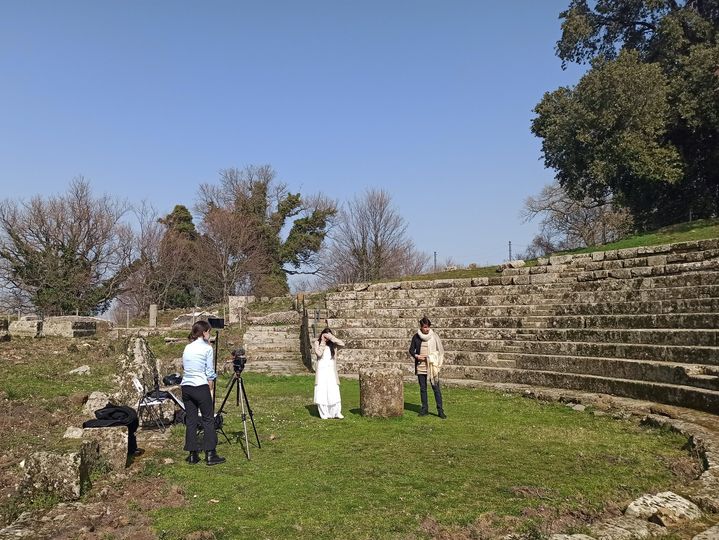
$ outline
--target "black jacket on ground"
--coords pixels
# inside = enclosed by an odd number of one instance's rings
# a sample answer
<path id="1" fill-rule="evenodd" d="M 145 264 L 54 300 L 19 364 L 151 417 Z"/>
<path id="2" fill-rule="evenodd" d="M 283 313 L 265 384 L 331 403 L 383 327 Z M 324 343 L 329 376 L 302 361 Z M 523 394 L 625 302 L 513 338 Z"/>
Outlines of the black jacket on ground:
<path id="1" fill-rule="evenodd" d="M 95 428 L 124 426 L 128 426 L 128 454 L 133 454 L 137 449 L 137 443 L 135 433 L 139 426 L 139 421 L 135 409 L 125 406 L 113 406 L 109 404 L 105 407 L 95 411 L 96 419 L 87 421 L 83 423 L 83 428 Z"/>

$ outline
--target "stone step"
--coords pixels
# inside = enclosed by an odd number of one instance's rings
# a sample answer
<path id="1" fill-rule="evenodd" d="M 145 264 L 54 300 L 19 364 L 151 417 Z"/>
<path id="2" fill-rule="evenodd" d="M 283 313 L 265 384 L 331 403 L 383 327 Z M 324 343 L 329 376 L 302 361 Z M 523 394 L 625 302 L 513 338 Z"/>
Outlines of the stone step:
<path id="1" fill-rule="evenodd" d="M 246 354 L 250 355 L 255 354 L 259 354 L 267 352 L 280 352 L 295 353 L 299 348 L 299 340 L 295 340 L 294 342 L 286 344 L 282 344 L 268 345 L 264 344 L 261 346 L 249 346 L 249 345 L 245 347 Z"/>
<path id="2" fill-rule="evenodd" d="M 671 313 L 656 315 L 645 314 L 629 315 L 610 315 L 574 316 L 570 315 L 545 317 L 532 317 L 527 322 L 541 322 L 543 327 L 566 328 L 630 328 L 634 329 L 647 328 L 661 328 L 710 329 L 719 327 L 719 314 L 706 312 L 704 313 Z M 530 326 L 523 321 L 522 326 Z M 533 323 L 531 326 L 536 327 Z"/>
<path id="3" fill-rule="evenodd" d="M 637 289 L 631 288 L 608 291 L 557 291 L 541 293 L 521 294 L 512 293 L 483 295 L 470 294 L 473 289 L 450 289 L 442 290 L 435 296 L 427 297 L 407 298 L 403 297 L 351 299 L 333 302 L 333 310 L 422 307 L 427 305 L 448 306 L 460 306 L 549 305 L 573 303 L 617 302 L 636 301 L 650 301 L 684 299 L 719 298 L 719 285 L 699 285 L 664 288 Z"/>
<path id="4" fill-rule="evenodd" d="M 480 352 L 497 353 L 520 352 L 530 354 L 542 354 L 615 358 L 715 365 L 719 365 L 719 347 L 641 343 L 607 342 L 609 343 L 560 341 L 516 341 L 507 343 L 503 340 L 463 339 L 446 338 L 442 339 L 445 352 L 455 354 Z M 356 340 L 352 339 L 345 340 L 346 345 L 343 355 L 353 350 L 362 351 L 366 354 L 379 354 L 380 351 L 384 352 L 397 351 L 403 353 L 408 350 L 410 339 L 406 338 L 382 339 L 365 338 Z"/>
<path id="5" fill-rule="evenodd" d="M 521 343 L 524 354 L 543 354 L 616 358 L 642 360 L 652 360 L 669 362 L 719 365 L 719 348 L 715 347 L 672 345 L 664 345 L 625 343 L 598 343 L 555 341 L 526 341 Z"/>
<path id="6" fill-rule="evenodd" d="M 504 330 L 510 331 L 519 328 L 536 328 L 541 321 L 541 327 L 568 328 L 666 328 L 707 329 L 719 328 L 719 313 L 671 313 L 658 315 L 643 314 L 639 315 L 554 316 L 514 317 L 431 317 L 434 328 L 443 329 L 466 328 Z M 370 317 L 366 318 L 334 318 L 327 321 L 332 328 L 344 330 L 356 329 L 391 328 L 406 328 L 416 331 L 418 319 L 414 318 L 386 317 Z"/>
<path id="7" fill-rule="evenodd" d="M 622 288 L 615 290 L 567 291 L 537 292 L 529 294 L 519 294 L 506 291 L 502 294 L 477 295 L 472 293 L 472 289 L 444 289 L 437 295 L 420 299 L 424 303 L 439 306 L 535 306 L 540 307 L 548 305 L 626 302 L 650 302 L 664 300 L 689 300 L 711 298 L 719 298 L 719 284 L 717 285 L 698 285 L 641 289 L 631 288 Z M 335 301 L 331 303 L 331 312 L 353 310 L 405 308 L 416 307 L 418 298 L 396 297 L 394 298 L 372 298 Z"/>
<path id="8" fill-rule="evenodd" d="M 369 288 L 361 290 L 341 290 L 329 293 L 327 299 L 329 309 L 334 301 L 344 301 L 358 299 L 389 298 L 432 298 L 445 295 L 459 290 L 468 295 L 498 295 L 515 294 L 520 295 L 571 292 L 609 291 L 715 285 L 719 284 L 719 271 L 704 271 L 680 275 L 645 277 L 630 279 L 609 279 L 568 283 L 526 284 L 483 284 L 486 278 L 479 285 L 477 279 L 467 279 L 403 282 L 400 287 L 389 284 L 374 284 Z"/>
<path id="9" fill-rule="evenodd" d="M 337 331 L 338 336 L 343 340 L 354 339 L 377 338 L 406 338 L 408 345 L 410 339 L 418 330 L 416 324 L 412 325 L 408 325 L 401 327 L 375 327 L 371 326 L 355 327 L 344 327 Z M 515 339 L 520 330 L 516 328 L 455 328 L 447 331 L 449 335 L 457 339 L 479 339 L 498 340 Z M 445 335 L 444 329 L 441 335 Z"/>
<path id="10" fill-rule="evenodd" d="M 302 356 L 298 346 L 294 352 L 286 351 L 257 351 L 247 354 L 248 362 L 263 361 L 294 361 L 301 362 Z"/>
<path id="11" fill-rule="evenodd" d="M 703 298 L 699 299 L 655 301 L 656 302 L 615 302 L 584 304 L 563 304 L 536 306 L 508 305 L 496 306 L 436 306 L 426 305 L 422 308 L 408 307 L 365 309 L 337 309 L 332 312 L 332 319 L 343 318 L 419 318 L 423 316 L 438 317 L 519 317 L 549 315 L 615 315 L 680 313 L 707 312 L 719 312 L 719 298 Z"/>
<path id="12" fill-rule="evenodd" d="M 699 299 L 682 299 L 647 302 L 638 301 L 616 302 L 604 302 L 592 304 L 578 304 L 572 303 L 552 306 L 555 315 L 607 315 L 648 314 L 708 312 L 710 313 L 719 311 L 719 298 L 701 298 Z"/>
<path id="13" fill-rule="evenodd" d="M 560 341 L 583 342 L 607 342 L 636 343 L 660 345 L 709 346 L 715 347 L 719 345 L 719 330 L 697 329 L 665 329 L 659 328 L 637 329 L 623 329 L 588 328 L 576 329 L 546 328 L 544 329 L 524 329 L 514 335 L 515 339 L 522 341 Z M 506 339 L 511 339 L 511 334 L 507 333 Z"/>
<path id="14" fill-rule="evenodd" d="M 449 318 L 431 316 L 433 327 L 441 328 L 452 327 L 483 328 L 515 328 L 520 326 L 523 318 L 517 317 L 471 317 Z M 328 319 L 328 325 L 334 329 L 388 327 L 407 327 L 415 330 L 420 317 L 414 316 L 410 317 L 396 317 L 334 318 Z"/>
<path id="15" fill-rule="evenodd" d="M 303 364 L 297 362 L 264 360 L 258 361 L 248 362 L 244 371 L 251 373 L 278 374 L 305 374 L 310 372 Z"/>
<path id="16" fill-rule="evenodd" d="M 389 362 L 406 363 L 414 367 L 414 361 L 408 356 L 409 340 L 406 349 L 400 350 L 342 349 L 339 354 L 340 360 L 344 362 Z M 445 351 L 445 365 L 482 366 L 491 366 L 495 365 L 508 366 L 516 364 L 514 358 L 504 357 L 499 352 L 491 351 L 470 352 L 466 351 Z"/>
<path id="17" fill-rule="evenodd" d="M 634 380 L 642 380 L 690 386 L 719 391 L 719 377 L 705 373 L 701 366 L 693 364 L 668 363 L 662 362 L 596 357 L 584 357 L 538 354 L 516 354 L 512 356 L 518 369 L 530 370 L 549 371 L 595 375 Z"/>
<path id="18" fill-rule="evenodd" d="M 719 392 L 700 388 L 647 381 L 641 381 L 581 374 L 533 370 L 525 370 L 513 368 L 483 367 L 476 366 L 466 372 L 469 376 L 464 377 L 456 375 L 463 372 L 461 368 L 452 370 L 445 366 L 442 370 L 441 378 L 445 380 L 458 379 L 472 379 L 488 382 L 524 384 L 525 385 L 572 389 L 644 400 L 692 408 L 716 414 L 719 409 Z M 369 365 L 366 363 L 349 363 L 340 365 L 343 373 L 354 374 L 357 368 Z M 397 366 L 408 374 L 408 367 L 402 363 Z"/>

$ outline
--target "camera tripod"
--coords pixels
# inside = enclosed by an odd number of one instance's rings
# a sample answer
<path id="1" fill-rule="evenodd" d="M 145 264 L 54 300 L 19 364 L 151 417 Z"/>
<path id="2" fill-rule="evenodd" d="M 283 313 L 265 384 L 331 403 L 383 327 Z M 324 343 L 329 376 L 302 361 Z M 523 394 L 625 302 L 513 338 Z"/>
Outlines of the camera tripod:
<path id="1" fill-rule="evenodd" d="M 228 390 L 215 416 L 216 420 L 222 418 L 224 407 L 235 386 L 236 394 L 236 405 L 241 407 L 241 413 L 245 443 L 245 452 L 248 459 L 250 459 L 250 452 L 247 427 L 247 416 L 249 416 L 257 442 L 258 448 L 262 448 L 260 442 L 249 401 L 242 376 L 240 372 L 235 371 L 229 385 Z M 216 428 L 226 439 L 231 445 L 230 439 L 223 430 L 223 423 L 221 420 L 215 423 L 220 425 Z"/>

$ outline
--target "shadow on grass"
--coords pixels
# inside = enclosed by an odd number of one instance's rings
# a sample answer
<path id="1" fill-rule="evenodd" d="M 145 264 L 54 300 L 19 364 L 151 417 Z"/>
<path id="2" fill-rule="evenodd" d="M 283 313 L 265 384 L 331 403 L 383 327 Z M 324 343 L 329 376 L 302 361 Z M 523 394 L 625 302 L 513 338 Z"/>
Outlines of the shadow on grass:
<path id="1" fill-rule="evenodd" d="M 320 418 L 320 416 L 317 405 L 316 404 L 312 404 L 310 405 L 306 405 L 305 407 L 308 411 L 311 417 L 312 416 L 318 418 Z"/>
<path id="2" fill-rule="evenodd" d="M 404 410 L 419 413 L 421 410 L 421 405 L 416 404 L 407 402 L 405 402 L 404 405 Z"/>

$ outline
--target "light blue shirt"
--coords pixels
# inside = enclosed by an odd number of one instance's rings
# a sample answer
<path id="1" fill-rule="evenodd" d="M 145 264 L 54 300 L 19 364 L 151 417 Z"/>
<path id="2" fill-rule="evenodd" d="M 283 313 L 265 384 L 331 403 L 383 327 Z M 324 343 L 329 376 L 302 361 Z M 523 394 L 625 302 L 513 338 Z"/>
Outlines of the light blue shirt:
<path id="1" fill-rule="evenodd" d="M 181 385 L 194 386 L 200 386 L 208 384 L 208 380 L 214 380 L 217 376 L 214 370 L 213 359 L 213 348 L 201 336 L 185 347 L 183 354 L 183 368 L 184 372 Z"/>

